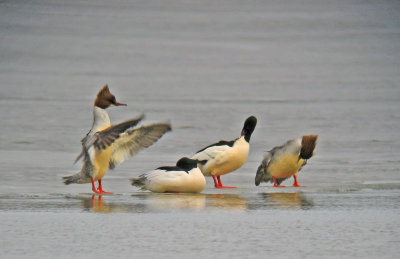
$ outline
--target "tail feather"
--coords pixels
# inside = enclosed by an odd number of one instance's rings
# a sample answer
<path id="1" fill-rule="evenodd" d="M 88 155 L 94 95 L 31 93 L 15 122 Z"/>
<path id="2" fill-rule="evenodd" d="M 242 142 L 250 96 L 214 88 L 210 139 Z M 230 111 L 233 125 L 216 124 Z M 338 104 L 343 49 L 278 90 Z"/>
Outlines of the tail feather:
<path id="1" fill-rule="evenodd" d="M 143 188 L 142 187 L 145 185 L 146 177 L 142 175 L 136 178 L 131 178 L 130 181 L 131 179 L 131 184 L 134 186 Z"/>
<path id="2" fill-rule="evenodd" d="M 269 158 L 271 157 L 267 156 L 262 162 L 260 166 L 258 168 L 257 173 L 255 179 L 255 185 L 257 186 L 262 182 L 266 182 L 266 183 L 270 182 L 273 183 L 272 175 L 268 172 L 267 167 L 268 169 L 268 163 L 270 162 Z M 275 178 L 276 183 L 279 185 L 287 178 Z"/>
<path id="3" fill-rule="evenodd" d="M 312 157 L 313 156 L 313 152 L 315 148 L 318 136 L 319 135 L 307 135 L 302 137 L 302 144 L 300 153 L 300 157 L 303 159 L 308 159 Z"/>
<path id="4" fill-rule="evenodd" d="M 257 173 L 255 179 L 255 185 L 257 186 L 262 182 L 268 182 L 272 181 L 272 176 L 267 170 L 267 164 L 265 160 L 263 160 L 261 164 L 258 168 Z"/>
<path id="5" fill-rule="evenodd" d="M 90 182 L 90 178 L 84 177 L 82 177 L 82 175 L 80 172 L 73 175 L 67 176 L 66 176 L 62 178 L 64 182 L 65 185 L 68 185 L 72 183 L 75 183 L 79 184 L 88 183 Z"/>

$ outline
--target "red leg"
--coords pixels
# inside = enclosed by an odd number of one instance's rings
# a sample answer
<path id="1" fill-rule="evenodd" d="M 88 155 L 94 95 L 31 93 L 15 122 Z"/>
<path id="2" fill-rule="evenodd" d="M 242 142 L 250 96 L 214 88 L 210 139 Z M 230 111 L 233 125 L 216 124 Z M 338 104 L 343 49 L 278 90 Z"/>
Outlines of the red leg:
<path id="1" fill-rule="evenodd" d="M 99 184 L 98 191 L 103 194 L 115 194 L 112 192 L 107 192 L 102 189 L 102 181 L 100 178 L 98 181 Z"/>
<path id="2" fill-rule="evenodd" d="M 235 188 L 237 187 L 229 186 L 223 186 L 222 182 L 220 178 L 220 176 L 217 176 L 218 183 L 218 187 L 215 188 Z"/>
<path id="3" fill-rule="evenodd" d="M 95 180 L 93 179 L 91 179 L 92 187 L 92 191 L 96 193 L 101 193 L 95 186 Z"/>
<path id="4" fill-rule="evenodd" d="M 294 178 L 294 182 L 293 187 L 304 187 L 306 186 L 299 185 L 297 179 L 297 174 L 294 174 L 293 176 Z"/>
<path id="5" fill-rule="evenodd" d="M 274 187 L 286 187 L 282 185 L 279 185 L 277 184 L 274 176 L 272 178 L 274 183 Z"/>
<path id="6" fill-rule="evenodd" d="M 215 188 L 219 188 L 219 183 L 218 183 L 215 175 L 212 175 L 214 181 L 215 187 Z"/>

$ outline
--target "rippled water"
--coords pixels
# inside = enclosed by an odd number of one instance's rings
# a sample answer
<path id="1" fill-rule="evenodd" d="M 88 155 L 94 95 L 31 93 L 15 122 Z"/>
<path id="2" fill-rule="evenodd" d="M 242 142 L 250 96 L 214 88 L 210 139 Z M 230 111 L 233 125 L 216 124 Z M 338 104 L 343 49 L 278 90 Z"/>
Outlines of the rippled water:
<path id="1" fill-rule="evenodd" d="M 400 86 L 400 4 L 396 1 L 288 1 L 63 1 L 0 1 L 0 113 L 1 123 L 0 146 L 0 228 L 0 254 L 4 257 L 75 257 L 86 258 L 133 257 L 258 258 L 262 257 L 329 258 L 394 258 L 399 254 L 400 169 Z M 109 109 L 111 120 L 116 123 L 145 112 L 146 122 L 170 121 L 174 129 L 153 146 L 108 173 L 104 179 L 104 188 L 117 194 L 110 196 L 92 196 L 89 185 L 63 186 L 61 177 L 79 170 L 79 165 L 71 164 L 80 150 L 80 140 L 91 126 L 92 104 L 95 94 L 106 82 L 119 101 L 128 103 L 127 107 Z M 244 121 L 250 115 L 258 116 L 258 124 L 252 138 L 249 159 L 241 169 L 222 177 L 224 184 L 239 187 L 231 190 L 214 190 L 211 178 L 207 178 L 207 188 L 200 194 L 157 194 L 139 191 L 131 186 L 128 179 L 159 166 L 174 164 L 176 160 L 220 139 L 232 139 L 238 137 Z M 320 134 L 315 155 L 299 175 L 299 180 L 306 188 L 272 188 L 270 184 L 254 185 L 254 176 L 264 151 L 304 134 Z M 291 179 L 283 183 L 291 185 Z"/>

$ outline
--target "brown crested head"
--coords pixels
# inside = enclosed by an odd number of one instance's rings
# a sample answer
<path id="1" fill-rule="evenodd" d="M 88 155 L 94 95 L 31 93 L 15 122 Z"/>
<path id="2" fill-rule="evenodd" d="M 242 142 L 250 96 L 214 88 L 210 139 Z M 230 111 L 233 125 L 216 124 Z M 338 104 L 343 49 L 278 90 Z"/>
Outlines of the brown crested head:
<path id="1" fill-rule="evenodd" d="M 313 156 L 313 152 L 315 148 L 318 136 L 319 135 L 306 135 L 302 137 L 302 143 L 301 147 L 300 156 L 302 159 L 308 159 L 312 157 Z"/>
<path id="2" fill-rule="evenodd" d="M 100 108 L 105 109 L 109 107 L 110 106 L 118 106 L 125 105 L 127 104 L 115 102 L 117 101 L 114 95 L 110 92 L 107 83 L 98 93 L 94 103 L 94 105 Z"/>

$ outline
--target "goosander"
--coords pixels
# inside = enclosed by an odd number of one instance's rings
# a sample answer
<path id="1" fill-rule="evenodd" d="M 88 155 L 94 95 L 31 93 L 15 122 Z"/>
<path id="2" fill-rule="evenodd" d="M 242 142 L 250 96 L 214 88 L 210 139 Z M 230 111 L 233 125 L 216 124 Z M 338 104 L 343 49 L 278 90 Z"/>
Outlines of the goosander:
<path id="1" fill-rule="evenodd" d="M 212 176 L 214 181 L 215 188 L 235 188 L 237 187 L 223 186 L 220 176 L 234 171 L 242 166 L 247 161 L 249 150 L 249 144 L 250 138 L 257 124 L 257 119 L 253 116 L 249 116 L 245 122 L 240 137 L 231 141 L 219 141 L 219 142 L 208 146 L 198 151 L 192 158 L 199 161 L 198 164 L 200 169 L 205 176 Z"/>
<path id="2" fill-rule="evenodd" d="M 264 157 L 261 164 L 258 168 L 255 180 L 255 185 L 258 186 L 262 182 L 273 182 L 275 187 L 284 187 L 279 183 L 292 176 L 294 177 L 294 182 L 293 187 L 304 187 L 299 185 L 297 179 L 297 174 L 312 156 L 315 148 L 318 135 L 307 135 L 302 137 L 287 141 L 284 145 L 276 147 L 265 153 Z"/>
<path id="3" fill-rule="evenodd" d="M 197 193 L 202 191 L 205 187 L 206 181 L 203 175 L 197 165 L 197 161 L 184 157 L 177 161 L 176 166 L 163 166 L 147 173 L 141 175 L 137 178 L 131 179 L 132 185 L 139 187 L 143 190 L 149 190 L 153 192 L 166 192 L 189 193 Z"/>
<path id="4" fill-rule="evenodd" d="M 66 185 L 73 183 L 92 183 L 92 190 L 96 193 L 113 193 L 105 192 L 102 188 L 102 179 L 109 168 L 114 169 L 116 165 L 121 163 L 127 158 L 133 156 L 142 149 L 150 146 L 160 138 L 165 133 L 171 130 L 170 123 L 158 123 L 142 126 L 134 129 L 128 130 L 138 124 L 144 118 L 144 114 L 138 117 L 112 126 L 106 109 L 111 106 L 126 106 L 126 104 L 117 102 L 115 97 L 109 90 L 108 85 L 105 85 L 98 93 L 94 103 L 93 114 L 94 117 L 92 127 L 86 136 L 81 140 L 82 146 L 82 150 L 76 159 L 75 163 L 83 156 L 83 166 L 79 173 L 73 175 L 62 177 Z M 95 181 L 98 181 L 98 188 L 95 187 Z"/>

